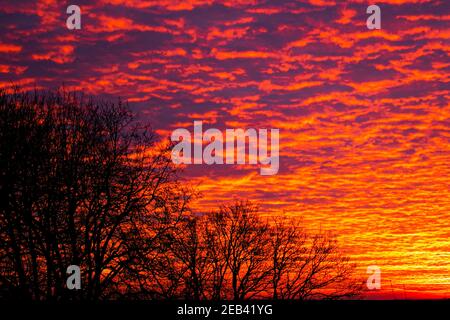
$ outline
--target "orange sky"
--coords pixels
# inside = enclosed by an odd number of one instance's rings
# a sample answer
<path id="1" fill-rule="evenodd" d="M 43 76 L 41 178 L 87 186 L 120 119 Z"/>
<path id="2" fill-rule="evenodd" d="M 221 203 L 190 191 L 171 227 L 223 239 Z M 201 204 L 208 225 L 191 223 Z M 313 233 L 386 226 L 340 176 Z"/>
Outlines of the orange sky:
<path id="1" fill-rule="evenodd" d="M 450 1 L 377 1 L 382 13 L 382 30 L 371 31 L 366 28 L 366 1 L 262 1 L 252 0 L 124 1 L 112 0 L 76 1 L 82 11 L 82 30 L 69 31 L 65 28 L 66 8 L 58 1 L 26 1 L 20 6 L 10 1 L 0 1 L 0 18 L 3 32 L 0 36 L 0 88 L 15 82 L 29 88 L 54 88 L 60 85 L 108 98 L 123 97 L 142 118 L 151 122 L 162 136 L 168 136 L 174 128 L 185 127 L 192 131 L 193 120 L 203 120 L 205 128 L 280 128 L 280 172 L 273 176 L 261 176 L 255 166 L 193 166 L 186 168 L 186 175 L 198 184 L 203 196 L 195 205 L 198 211 L 208 211 L 235 198 L 246 198 L 259 202 L 262 214 L 283 214 L 302 217 L 310 230 L 329 230 L 338 237 L 343 250 L 357 262 L 359 275 L 364 276 L 368 265 L 378 265 L 382 272 L 382 290 L 371 294 L 373 298 L 415 298 L 450 297 L 450 114 L 449 97 Z"/>

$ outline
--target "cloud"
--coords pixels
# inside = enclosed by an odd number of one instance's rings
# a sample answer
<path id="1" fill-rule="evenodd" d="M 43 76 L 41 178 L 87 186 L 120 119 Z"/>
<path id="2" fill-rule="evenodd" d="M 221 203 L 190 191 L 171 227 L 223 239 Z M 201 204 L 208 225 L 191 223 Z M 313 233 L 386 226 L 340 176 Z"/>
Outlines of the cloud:
<path id="1" fill-rule="evenodd" d="M 279 174 L 262 178 L 252 166 L 191 166 L 186 168 L 186 176 L 199 184 L 204 196 L 194 205 L 197 211 L 209 211 L 222 201 L 243 197 L 260 201 L 262 213 L 302 216 L 310 229 L 329 229 L 336 233 L 344 248 L 361 266 L 361 274 L 365 275 L 364 265 L 378 264 L 396 289 L 407 283 L 413 296 L 434 295 L 442 297 L 450 288 L 444 283 L 450 268 L 448 256 L 450 229 L 445 223 L 450 219 L 450 192 L 448 188 L 450 128 L 448 38 L 446 2 L 393 0 L 382 1 L 382 30 L 367 30 L 365 25 L 367 0 L 333 1 L 311 0 L 278 3 L 252 0 L 127 1 L 99 0 L 82 3 L 82 30 L 72 31 L 65 28 L 65 4 L 59 1 L 29 1 L 22 7 L 7 1 L 0 9 L 4 34 L 0 45 L 0 87 L 6 87 L 13 81 L 27 88 L 54 88 L 64 83 L 68 88 L 107 98 L 121 97 L 162 135 L 168 135 L 173 127 L 191 126 L 193 119 L 202 120 L 219 128 L 280 128 L 281 160 Z"/>

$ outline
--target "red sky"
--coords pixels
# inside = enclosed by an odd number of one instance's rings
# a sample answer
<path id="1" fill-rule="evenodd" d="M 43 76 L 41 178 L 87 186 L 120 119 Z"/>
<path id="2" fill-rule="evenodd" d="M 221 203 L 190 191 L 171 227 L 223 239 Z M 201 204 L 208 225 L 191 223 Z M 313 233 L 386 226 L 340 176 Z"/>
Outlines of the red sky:
<path id="1" fill-rule="evenodd" d="M 255 166 L 198 166 L 186 168 L 186 174 L 198 184 L 204 196 L 195 205 L 198 211 L 209 211 L 220 203 L 243 197 L 259 202 L 262 214 L 301 216 L 311 230 L 328 230 L 337 236 L 343 250 L 358 263 L 358 272 L 363 276 L 368 265 L 378 265 L 382 272 L 382 290 L 371 297 L 412 298 L 450 297 L 450 114 L 449 97 L 450 1 L 393 0 L 376 2 L 381 8 L 382 29 L 373 31 L 366 28 L 368 1 L 258 1 L 254 0 L 122 1 L 114 0 L 72 1 L 81 7 L 82 30 L 67 30 L 66 25 L 66 6 L 60 1 L 12 1 L 0 0 L 0 87 L 9 86 L 13 82 L 28 88 L 54 88 L 60 85 L 108 98 L 122 97 L 165 137 L 178 126 L 192 129 L 193 120 L 202 120 L 205 127 L 230 128 L 280 128 L 280 172 L 273 176 L 261 176 Z"/>

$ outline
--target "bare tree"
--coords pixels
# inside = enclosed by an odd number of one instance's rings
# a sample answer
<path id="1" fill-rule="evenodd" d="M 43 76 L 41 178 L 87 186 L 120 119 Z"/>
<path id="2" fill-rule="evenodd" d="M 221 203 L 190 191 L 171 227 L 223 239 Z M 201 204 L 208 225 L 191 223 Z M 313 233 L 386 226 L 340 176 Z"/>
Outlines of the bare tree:
<path id="1" fill-rule="evenodd" d="M 357 296 L 361 291 L 361 281 L 354 276 L 355 267 L 346 256 L 341 253 L 334 238 L 323 233 L 309 234 L 298 219 L 274 217 L 269 223 L 258 215 L 256 206 L 249 202 L 241 202 L 230 205 L 223 206 L 216 212 L 204 217 L 205 223 L 204 239 L 207 252 L 208 269 L 211 276 L 206 282 L 212 299 L 244 299 L 257 298 L 288 299 L 336 299 Z"/>
<path id="2" fill-rule="evenodd" d="M 191 217 L 186 220 L 179 233 L 174 239 L 171 250 L 175 258 L 179 261 L 180 269 L 183 274 L 183 290 L 182 297 L 186 299 L 191 299 L 196 300 L 208 298 L 208 292 L 207 283 L 210 277 L 208 256 L 202 231 L 204 226 L 204 220 L 197 217 Z"/>
<path id="3" fill-rule="evenodd" d="M 225 281 L 229 281 L 231 292 L 230 298 L 237 300 L 249 299 L 257 296 L 267 288 L 269 271 L 267 264 L 267 252 L 266 247 L 268 243 L 268 239 L 267 235 L 268 227 L 267 223 L 263 222 L 256 214 L 257 208 L 249 202 L 237 202 L 235 204 L 221 207 L 218 212 L 212 214 L 207 217 L 208 227 L 208 233 L 207 231 L 209 255 L 213 262 L 214 266 L 220 269 L 212 273 L 217 274 L 217 280 L 220 283 L 214 283 L 215 290 L 221 289 L 220 298 L 226 298 L 228 293 L 223 287 Z"/>
<path id="4" fill-rule="evenodd" d="M 354 277 L 354 265 L 340 252 L 335 239 L 324 234 L 308 234 L 296 220 L 277 218 L 270 222 L 258 215 L 258 208 L 250 202 L 239 201 L 219 208 L 210 214 L 198 216 L 191 211 L 190 203 L 197 194 L 182 181 L 170 158 L 171 145 L 158 140 L 147 125 L 139 124 L 125 104 L 86 100 L 80 95 L 65 92 L 27 93 L 16 90 L 0 90 L 0 295 L 38 300 L 49 299 L 215 299 L 230 299 L 237 300 L 263 298 L 282 299 L 334 299 L 353 296 L 361 290 L 360 284 Z M 79 265 L 82 273 L 82 291 L 69 291 L 66 287 L 68 265 Z"/>
<path id="5" fill-rule="evenodd" d="M 271 295 L 272 299 L 277 299 L 284 298 L 289 284 L 289 275 L 295 274 L 300 274 L 304 271 L 299 263 L 306 252 L 305 244 L 306 240 L 306 234 L 297 219 L 288 219 L 284 217 L 276 217 L 272 219 L 269 231 L 270 235 L 269 245 L 270 255 L 271 281 Z"/>
<path id="6" fill-rule="evenodd" d="M 0 92 L 0 225 L 2 285 L 17 289 L 23 297 L 34 299 L 74 297 L 74 293 L 65 290 L 66 269 L 70 264 L 80 265 L 83 277 L 83 289 L 78 294 L 79 298 L 98 299 L 113 292 L 120 292 L 119 287 L 126 286 L 129 268 L 142 252 L 135 249 L 144 244 L 142 248 L 148 249 L 163 232 L 175 223 L 172 217 L 182 215 L 181 208 L 185 208 L 190 197 L 179 184 L 177 173 L 170 159 L 170 145 L 159 145 L 149 127 L 136 124 L 130 111 L 120 101 L 116 104 L 83 100 L 81 96 L 64 92 L 27 94 L 18 90 L 8 92 L 4 90 Z"/>
<path id="7" fill-rule="evenodd" d="M 273 220 L 270 245 L 272 256 L 271 262 L 272 272 L 272 299 L 297 299 L 301 300 L 318 299 L 336 299 L 353 297 L 359 294 L 362 288 L 362 281 L 354 277 L 355 265 L 350 263 L 349 259 L 340 252 L 335 239 L 323 233 L 315 234 L 309 234 L 303 229 L 298 221 L 291 219 L 281 219 Z"/>

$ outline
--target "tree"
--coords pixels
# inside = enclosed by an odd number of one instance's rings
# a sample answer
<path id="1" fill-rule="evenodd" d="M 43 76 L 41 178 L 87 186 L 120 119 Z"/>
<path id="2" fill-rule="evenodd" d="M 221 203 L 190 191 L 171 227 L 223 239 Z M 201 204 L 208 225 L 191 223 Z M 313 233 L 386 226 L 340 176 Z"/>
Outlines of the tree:
<path id="1" fill-rule="evenodd" d="M 333 299 L 355 296 L 362 289 L 354 274 L 354 266 L 339 250 L 336 240 L 322 233 L 310 235 L 295 219 L 279 218 L 270 221 L 259 216 L 257 206 L 247 200 L 221 206 L 210 214 L 195 215 L 189 206 L 197 194 L 181 179 L 170 158 L 171 144 L 159 140 L 149 126 L 138 123 L 126 104 L 87 100 L 80 95 L 63 91 L 26 93 L 16 89 L 0 91 L 0 297 L 40 300 L 97 299 L 229 299 L 238 300 L 264 298 L 281 299 Z M 81 268 L 81 290 L 70 290 L 66 287 L 67 269 L 72 264 Z"/>
<path id="2" fill-rule="evenodd" d="M 174 237 L 171 248 L 174 256 L 179 262 L 179 270 L 181 271 L 183 280 L 181 297 L 194 300 L 207 299 L 210 290 L 207 286 L 210 276 L 210 272 L 208 257 L 208 252 L 205 245 L 203 230 L 205 221 L 194 216 L 187 218 L 185 222 L 180 229 L 178 235 Z"/>
<path id="3" fill-rule="evenodd" d="M 271 296 L 273 300 L 285 298 L 286 291 L 289 284 L 288 280 L 290 275 L 295 274 L 300 274 L 304 271 L 299 263 L 307 250 L 305 246 L 306 238 L 306 234 L 303 229 L 298 220 L 275 217 L 272 221 L 270 228 L 270 239 L 269 243 L 270 257 L 271 281 Z"/>
<path id="4" fill-rule="evenodd" d="M 257 207 L 249 202 L 236 202 L 235 204 L 221 207 L 218 211 L 206 217 L 207 221 L 206 236 L 208 255 L 212 263 L 212 272 L 214 276 L 213 288 L 214 298 L 231 298 L 235 300 L 241 300 L 255 297 L 266 289 L 268 284 L 267 279 L 269 272 L 267 265 L 267 249 L 268 239 L 267 235 L 268 225 L 256 216 Z M 229 283 L 229 288 L 224 287 L 225 283 Z"/>
<path id="5" fill-rule="evenodd" d="M 191 195 L 179 185 L 177 170 L 173 167 L 170 157 L 170 145 L 158 144 L 150 128 L 136 123 L 132 114 L 124 103 L 112 103 L 84 101 L 82 96 L 65 92 L 27 93 L 15 89 L 11 91 L 0 90 L 0 228 L 1 286 L 19 292 L 21 297 L 33 299 L 71 298 L 96 299 L 120 292 L 120 288 L 129 285 L 129 277 L 133 263 L 147 251 L 156 247 L 156 240 L 177 221 L 175 217 L 182 216 Z M 71 264 L 80 265 L 82 272 L 83 289 L 76 294 L 65 289 L 66 269 Z"/>
<path id="6" fill-rule="evenodd" d="M 201 262 L 201 272 L 187 273 L 188 279 L 186 283 L 197 283 L 201 277 L 201 286 L 204 299 L 228 299 L 239 300 L 257 298 L 288 299 L 336 299 L 357 296 L 361 291 L 363 282 L 354 277 L 355 264 L 349 263 L 349 259 L 340 252 L 335 239 L 323 233 L 311 234 L 305 230 L 299 220 L 276 217 L 268 221 L 260 217 L 256 206 L 250 202 L 239 201 L 233 204 L 220 207 L 217 211 L 207 215 L 194 218 L 199 221 L 194 223 L 197 227 L 189 231 L 195 241 L 184 240 L 186 247 L 195 244 L 196 251 L 190 251 L 183 260 Z M 191 298 L 197 299 L 202 296 L 195 295 Z M 191 274 L 195 274 L 195 278 L 189 278 Z"/>
<path id="7" fill-rule="evenodd" d="M 274 220 L 271 226 L 271 239 L 270 243 L 271 259 L 271 283 L 272 299 L 296 299 L 300 300 L 319 299 L 333 299 L 348 298 L 356 296 L 361 292 L 363 282 L 354 277 L 355 265 L 349 262 L 349 258 L 342 254 L 337 245 L 337 241 L 325 233 L 313 234 L 308 234 L 301 226 L 299 222 L 292 219 L 279 218 Z"/>

